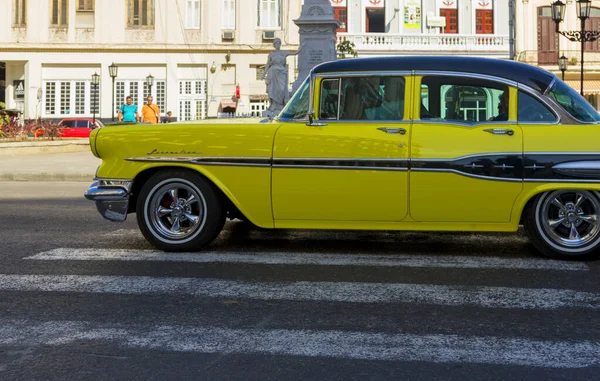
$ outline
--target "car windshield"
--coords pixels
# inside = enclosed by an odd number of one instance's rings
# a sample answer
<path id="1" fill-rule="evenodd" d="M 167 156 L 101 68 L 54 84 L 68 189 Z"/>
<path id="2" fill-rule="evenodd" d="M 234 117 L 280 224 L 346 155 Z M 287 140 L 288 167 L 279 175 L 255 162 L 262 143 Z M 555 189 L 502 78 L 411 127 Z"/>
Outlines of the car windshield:
<path id="1" fill-rule="evenodd" d="M 572 88 L 564 82 L 557 80 L 556 82 L 549 92 L 549 96 L 559 103 L 569 114 L 579 121 L 591 123 L 600 121 L 600 114 L 579 94 Z"/>
<path id="2" fill-rule="evenodd" d="M 309 109 L 310 89 L 310 75 L 299 88 L 291 99 L 284 108 L 279 116 L 280 119 L 307 119 Z"/>

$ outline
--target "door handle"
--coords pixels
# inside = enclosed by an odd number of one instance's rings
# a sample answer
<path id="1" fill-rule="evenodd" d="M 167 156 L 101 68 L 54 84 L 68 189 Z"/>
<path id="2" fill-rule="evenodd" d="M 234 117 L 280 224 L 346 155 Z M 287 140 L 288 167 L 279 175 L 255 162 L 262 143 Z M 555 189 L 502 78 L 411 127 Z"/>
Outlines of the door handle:
<path id="1" fill-rule="evenodd" d="M 403 128 L 392 128 L 384 127 L 380 127 L 376 129 L 390 134 L 399 134 L 404 135 L 406 132 L 407 131 Z"/>
<path id="2" fill-rule="evenodd" d="M 494 135 L 507 135 L 511 136 L 514 135 L 514 131 L 512 129 L 506 128 L 491 128 L 483 130 Z"/>

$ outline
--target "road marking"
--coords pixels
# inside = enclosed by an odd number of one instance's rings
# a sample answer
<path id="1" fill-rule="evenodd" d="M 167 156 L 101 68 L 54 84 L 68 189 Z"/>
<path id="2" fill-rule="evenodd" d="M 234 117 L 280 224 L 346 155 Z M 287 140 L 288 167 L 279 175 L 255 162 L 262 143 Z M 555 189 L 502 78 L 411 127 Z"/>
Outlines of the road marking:
<path id="1" fill-rule="evenodd" d="M 494 287 L 431 285 L 388 283 L 318 282 L 249 282 L 213 279 L 131 276 L 43 275 L 0 275 L 0 291 L 32 291 L 125 294 L 183 294 L 204 297 L 246 298 L 250 299 L 366 303 L 413 303 L 452 306 L 461 306 L 466 305 L 490 308 L 523 309 L 539 309 L 550 310 L 562 308 L 577 308 L 600 309 L 600 295 L 592 293 L 571 290 Z"/>
<path id="2" fill-rule="evenodd" d="M 287 355 L 291 356 L 396 361 L 421 361 L 437 363 L 466 363 L 528 366 L 550 368 L 580 368 L 599 365 L 600 361 L 600 343 L 587 341 L 581 342 L 564 342 L 495 337 L 463 337 L 455 335 L 424 335 L 302 330 L 260 329 L 231 329 L 219 327 L 190 327 L 169 325 L 149 327 L 113 326 L 81 321 L 52 321 L 46 322 L 2 320 L 0 326 L 0 345 L 40 346 L 45 345 L 67 345 L 80 340 L 112 343 L 130 349 L 168 351 L 174 352 Z"/>
<path id="3" fill-rule="evenodd" d="M 144 261 L 207 263 L 240 263 L 302 265 L 329 265 L 346 266 L 351 265 L 364 266 L 401 267 L 443 268 L 476 268 L 480 269 L 493 268 L 538 270 L 552 270 L 589 271 L 588 265 L 583 263 L 548 260 L 540 258 L 530 259 L 511 258 L 428 255 L 339 254 L 334 254 L 295 252 L 256 252 L 250 253 L 234 252 L 170 253 L 148 250 L 88 249 L 59 248 L 23 258 L 33 260 L 80 260 L 84 261 L 97 260 Z"/>

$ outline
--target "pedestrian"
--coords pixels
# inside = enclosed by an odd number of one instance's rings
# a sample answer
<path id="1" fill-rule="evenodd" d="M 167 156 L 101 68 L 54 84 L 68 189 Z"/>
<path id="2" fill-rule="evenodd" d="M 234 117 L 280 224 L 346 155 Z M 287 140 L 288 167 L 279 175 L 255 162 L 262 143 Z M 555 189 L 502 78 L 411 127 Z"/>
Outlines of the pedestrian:
<path id="1" fill-rule="evenodd" d="M 133 104 L 132 96 L 127 96 L 125 104 L 121 105 L 118 114 L 118 120 L 121 122 L 131 122 L 135 123 L 139 120 L 139 116 L 137 110 L 138 108 L 136 104 Z"/>
<path id="2" fill-rule="evenodd" d="M 154 124 L 159 123 L 160 119 L 160 111 L 157 105 L 152 103 L 153 98 L 150 94 L 147 98 L 147 102 L 142 108 L 141 114 L 142 114 L 141 118 L 143 123 L 150 123 Z"/>
<path id="3" fill-rule="evenodd" d="M 170 119 L 172 115 L 172 112 L 170 111 L 168 111 L 165 116 L 161 118 L 161 123 L 170 123 Z"/>

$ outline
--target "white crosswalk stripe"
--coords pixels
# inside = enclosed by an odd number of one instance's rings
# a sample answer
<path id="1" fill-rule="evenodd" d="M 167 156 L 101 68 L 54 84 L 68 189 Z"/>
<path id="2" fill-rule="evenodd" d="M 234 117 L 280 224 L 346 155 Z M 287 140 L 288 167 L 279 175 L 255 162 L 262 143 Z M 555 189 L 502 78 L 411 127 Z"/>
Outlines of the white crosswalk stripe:
<path id="1" fill-rule="evenodd" d="M 80 340 L 110 342 L 126 348 L 164 350 L 180 352 L 245 354 L 260 354 L 342 358 L 370 360 L 423 361 L 438 363 L 464 363 L 529 366 L 551 368 L 581 368 L 600 364 L 600 344 L 591 342 L 575 343 L 495 337 L 462 337 L 454 335 L 422 335 L 302 330 L 230 329 L 218 327 L 189 327 L 168 325 L 156 326 L 151 329 L 126 326 L 111 326 L 79 321 L 53 321 L 45 322 L 0 320 L 0 345 L 38 346 L 43 345 L 64 345 Z"/>
<path id="2" fill-rule="evenodd" d="M 213 252 L 191 253 L 168 253 L 149 250 L 82 249 L 59 248 L 23 258 L 34 260 L 77 260 L 81 261 L 100 260 L 186 262 L 195 263 L 244 263 L 267 264 L 306 265 L 340 265 L 395 267 L 452 268 L 472 269 L 479 268 L 580 271 L 588 271 L 590 267 L 586 263 L 569 262 L 553 260 L 512 258 L 420 255 L 344 254 L 332 254 L 289 252 L 263 252 L 249 253 L 231 252 L 223 253 Z"/>
<path id="3" fill-rule="evenodd" d="M 284 283 L 272 282 L 266 283 L 208 279 L 133 276 L 35 275 L 0 275 L 0 290 L 124 294 L 132 294 L 136 295 L 174 293 L 187 295 L 207 297 L 243 298 L 269 300 L 346 302 L 347 303 L 418 303 L 449 306 L 476 306 L 488 308 L 531 309 L 585 308 L 600 309 L 600 294 L 557 289 L 533 289 L 523 288 L 429 285 L 390 283 L 318 282 L 296 282 Z"/>
<path id="4" fill-rule="evenodd" d="M 155 323 L 151 326 L 142 326 L 138 320 L 113 323 L 80 320 L 75 315 L 72 320 L 39 321 L 0 318 L 0 345 L 57 346 L 83 341 L 104 343 L 130 349 L 171 351 L 176 352 L 303 356 L 347 359 L 509 365 L 565 369 L 581 368 L 600 365 L 600 341 L 547 340 L 518 337 L 402 333 L 400 325 L 397 333 L 364 331 L 281 329 L 264 327 L 252 329 L 215 326 L 213 320 L 196 319 L 193 326 Z M 400 303 L 446 307 L 489 308 L 511 310 L 549 311 L 563 309 L 577 309 L 596 314 L 600 307 L 600 293 L 557 288 L 537 288 L 401 283 L 310 281 L 249 281 L 203 278 L 102 275 L 38 275 L 0 274 L 0 292 L 41 292 L 48 296 L 54 293 L 73 293 L 170 297 L 185 296 L 205 298 L 245 299 L 285 303 L 291 301 L 303 301 L 340 304 L 377 303 L 383 306 Z M 398 268 L 463 269 L 465 273 L 479 269 L 525 270 L 538 272 L 555 271 L 583 274 L 591 269 L 584 263 L 554 261 L 541 259 L 430 255 L 337 254 L 294 252 L 210 252 L 173 254 L 147 250 L 124 250 L 60 248 L 25 257 L 27 264 L 49 261 L 80 261 L 218 263 L 272 265 L 371 266 Z"/>

